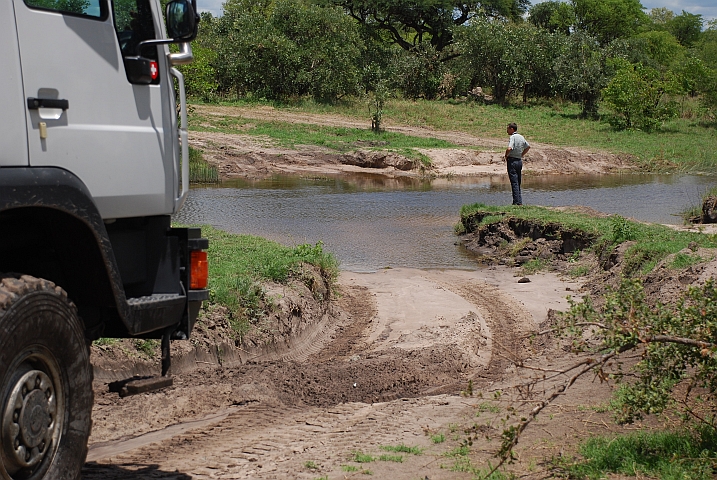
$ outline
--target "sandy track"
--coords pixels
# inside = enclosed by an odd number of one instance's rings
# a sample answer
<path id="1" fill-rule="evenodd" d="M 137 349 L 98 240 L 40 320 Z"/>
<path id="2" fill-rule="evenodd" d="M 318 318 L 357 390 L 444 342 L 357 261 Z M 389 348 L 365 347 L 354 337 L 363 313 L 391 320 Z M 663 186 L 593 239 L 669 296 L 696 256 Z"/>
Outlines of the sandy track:
<path id="1" fill-rule="evenodd" d="M 220 368 L 208 368 L 175 376 L 175 386 L 167 390 L 121 399 L 98 386 L 90 459 L 83 472 L 83 479 L 148 478 L 314 478 L 328 474 L 330 478 L 344 478 L 346 465 L 364 467 L 351 461 L 353 453 L 387 454 L 380 447 L 403 444 L 423 448 L 423 455 L 403 455 L 403 462 L 377 461 L 364 466 L 381 478 L 463 478 L 441 467 L 448 443 L 433 443 L 430 435 L 470 421 L 483 399 L 459 395 L 471 381 L 487 394 L 508 378 L 517 379 L 506 358 L 531 356 L 532 350 L 523 348 L 519 339 L 545 319 L 548 308 L 565 307 L 565 291 L 578 285 L 561 281 L 551 274 L 535 275 L 530 283 L 519 283 L 509 270 L 450 271 L 397 269 L 368 274 L 343 273 L 340 281 L 343 293 L 339 302 L 343 313 L 333 329 L 317 329 L 310 333 L 310 346 L 303 344 L 302 354 L 281 359 Z"/>

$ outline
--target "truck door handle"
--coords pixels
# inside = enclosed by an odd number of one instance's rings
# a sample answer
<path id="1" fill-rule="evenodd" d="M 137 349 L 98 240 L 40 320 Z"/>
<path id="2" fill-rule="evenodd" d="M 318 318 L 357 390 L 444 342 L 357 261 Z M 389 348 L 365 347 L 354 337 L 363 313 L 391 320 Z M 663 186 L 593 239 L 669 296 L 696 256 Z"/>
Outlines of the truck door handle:
<path id="1" fill-rule="evenodd" d="M 27 103 L 28 109 L 32 110 L 36 110 L 40 108 L 62 109 L 64 111 L 69 108 L 69 101 L 65 99 L 37 98 L 31 97 L 27 97 Z"/>

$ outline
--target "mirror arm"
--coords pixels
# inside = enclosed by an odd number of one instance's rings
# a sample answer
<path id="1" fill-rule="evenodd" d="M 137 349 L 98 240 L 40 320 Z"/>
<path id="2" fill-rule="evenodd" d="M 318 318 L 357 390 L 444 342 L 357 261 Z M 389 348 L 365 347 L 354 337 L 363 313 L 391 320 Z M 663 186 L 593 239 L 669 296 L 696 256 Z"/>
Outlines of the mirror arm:
<path id="1" fill-rule="evenodd" d="M 172 53 L 168 54 L 168 60 L 171 65 L 183 65 L 191 63 L 194 59 L 192 50 L 190 42 L 182 42 L 178 44 L 180 51 L 177 53 Z"/>

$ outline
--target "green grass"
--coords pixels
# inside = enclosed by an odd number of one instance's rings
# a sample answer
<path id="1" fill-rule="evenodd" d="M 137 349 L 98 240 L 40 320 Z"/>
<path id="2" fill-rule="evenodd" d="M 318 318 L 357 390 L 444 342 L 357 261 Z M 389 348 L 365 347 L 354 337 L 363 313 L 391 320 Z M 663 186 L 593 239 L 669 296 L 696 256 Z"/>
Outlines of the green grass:
<path id="1" fill-rule="evenodd" d="M 189 179 L 190 183 L 211 184 L 220 182 L 220 177 L 218 169 L 210 164 L 204 159 L 201 151 L 190 146 L 189 149 Z"/>
<path id="2" fill-rule="evenodd" d="M 320 267 L 324 275 L 333 283 L 338 273 L 338 262 L 332 254 L 324 252 L 321 243 L 314 245 L 303 244 L 293 247 L 285 246 L 256 236 L 232 234 L 207 226 L 202 226 L 202 235 L 209 240 L 208 252 L 210 301 L 228 308 L 231 314 L 231 321 L 235 331 L 240 334 L 244 333 L 248 327 L 248 321 L 262 316 L 265 308 L 270 307 L 271 300 L 266 298 L 261 283 L 265 281 L 284 283 L 291 277 L 304 279 L 308 284 L 313 281 L 313 277 L 303 278 L 302 266 L 306 263 Z"/>
<path id="3" fill-rule="evenodd" d="M 717 437 L 714 430 L 705 429 L 697 433 L 664 431 L 660 432 L 640 432 L 628 435 L 615 437 L 593 437 L 581 445 L 580 454 L 586 459 L 568 467 L 570 478 L 603 479 L 608 472 L 639 477 L 649 476 L 667 480 L 687 479 L 698 480 L 715 478 L 717 471 Z"/>
<path id="4" fill-rule="evenodd" d="M 430 437 L 432 442 L 435 444 L 437 444 L 445 442 L 445 435 L 442 433 L 438 434 L 435 434 Z"/>
<path id="5" fill-rule="evenodd" d="M 421 455 L 423 450 L 419 447 L 410 447 L 403 444 L 392 446 L 391 445 L 387 446 L 380 446 L 381 449 L 385 451 L 397 453 L 406 453 L 414 455 Z"/>
<path id="6" fill-rule="evenodd" d="M 712 172 L 717 170 L 717 158 L 712 154 L 717 148 L 717 138 L 712 127 L 702 125 L 698 120 L 677 118 L 666 123 L 660 131 L 649 133 L 634 131 L 616 131 L 604 120 L 588 120 L 579 118 L 580 108 L 574 103 L 554 101 L 549 104 L 538 102 L 505 107 L 498 105 L 483 105 L 468 101 L 456 100 L 446 100 L 440 101 L 391 99 L 385 103 L 383 120 L 386 127 L 407 125 L 462 132 L 478 137 L 505 139 L 505 124 L 515 121 L 519 126 L 519 131 L 531 141 L 563 146 L 577 146 L 631 156 L 648 171 L 695 171 Z M 327 105 L 309 101 L 300 101 L 289 104 L 268 103 L 276 108 L 289 111 L 341 115 L 366 121 L 366 130 L 371 126 L 366 103 L 360 100 L 349 100 L 333 105 Z M 253 106 L 259 103 L 236 102 L 231 105 Z M 189 125 L 198 125 L 194 120 Z"/>
<path id="7" fill-rule="evenodd" d="M 682 232 L 657 224 L 646 224 L 630 221 L 619 216 L 595 217 L 579 213 L 568 213 L 535 206 L 490 206 L 482 204 L 472 204 L 461 207 L 461 222 L 465 231 L 471 232 L 481 223 L 477 220 L 483 215 L 487 215 L 494 219 L 497 215 L 519 219 L 528 219 L 544 225 L 556 224 L 562 229 L 579 230 L 592 239 L 593 248 L 598 252 L 613 248 L 617 243 L 629 240 L 636 242 L 626 250 L 623 272 L 627 275 L 650 272 L 659 261 L 686 248 L 693 242 L 698 246 L 709 248 L 717 248 L 717 235 L 707 235 L 694 232 Z"/>
<path id="8" fill-rule="evenodd" d="M 352 460 L 353 461 L 357 463 L 368 463 L 373 462 L 377 459 L 376 458 L 369 454 L 365 454 L 359 451 L 353 453 Z"/>

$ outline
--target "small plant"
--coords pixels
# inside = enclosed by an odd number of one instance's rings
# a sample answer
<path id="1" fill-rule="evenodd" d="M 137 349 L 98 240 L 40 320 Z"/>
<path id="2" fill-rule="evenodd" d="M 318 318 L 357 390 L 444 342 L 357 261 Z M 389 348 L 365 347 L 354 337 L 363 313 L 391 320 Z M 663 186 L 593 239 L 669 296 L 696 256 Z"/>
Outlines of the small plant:
<path id="1" fill-rule="evenodd" d="M 159 345 L 159 341 L 155 339 L 138 339 L 134 341 L 135 348 L 142 354 L 147 357 L 153 356 L 156 349 Z"/>
<path id="2" fill-rule="evenodd" d="M 637 235 L 636 227 L 634 222 L 631 222 L 625 218 L 619 215 L 614 215 L 610 217 L 612 225 L 612 239 L 614 243 L 619 243 L 636 239 Z"/>
<path id="3" fill-rule="evenodd" d="M 465 397 L 469 397 L 473 396 L 473 381 L 471 380 L 469 380 L 466 390 L 462 391 L 461 390 L 461 395 Z"/>
<path id="4" fill-rule="evenodd" d="M 304 467 L 308 469 L 315 470 L 319 469 L 320 467 L 313 461 L 307 461 L 304 463 Z"/>
<path id="5" fill-rule="evenodd" d="M 574 278 L 581 277 L 588 275 L 590 271 L 589 267 L 585 265 L 581 265 L 569 270 L 568 275 Z"/>
<path id="6" fill-rule="evenodd" d="M 380 448 L 386 451 L 400 453 L 407 453 L 415 455 L 422 455 L 422 449 L 418 447 L 410 447 L 402 444 L 397 446 L 381 446 Z"/>
<path id="7" fill-rule="evenodd" d="M 522 265 L 522 271 L 524 275 L 531 275 L 536 273 L 546 268 L 548 264 L 546 260 L 539 258 L 535 258 L 530 260 Z"/>
<path id="8" fill-rule="evenodd" d="M 357 451 L 353 453 L 353 457 L 352 458 L 354 462 L 359 463 L 369 463 L 375 461 L 375 458 L 369 454 L 365 454 L 361 452 Z"/>
<path id="9" fill-rule="evenodd" d="M 378 460 L 383 461 L 387 461 L 391 462 L 402 463 L 403 461 L 403 456 L 399 455 L 393 455 L 383 454 L 378 457 Z"/>
<path id="10" fill-rule="evenodd" d="M 355 472 L 359 471 L 359 468 L 355 466 L 351 465 L 342 465 L 342 470 L 346 472 Z"/>
<path id="11" fill-rule="evenodd" d="M 446 456 L 451 457 L 467 456 L 470 452 L 470 447 L 467 445 L 463 445 L 455 448 L 443 454 Z"/>
<path id="12" fill-rule="evenodd" d="M 111 346 L 117 344 L 119 341 L 119 339 L 113 338 L 105 338 L 103 337 L 93 341 L 93 344 L 99 346 Z"/>
<path id="13" fill-rule="evenodd" d="M 430 440 L 435 444 L 443 443 L 445 440 L 445 435 L 442 433 L 439 434 L 431 435 Z"/>

